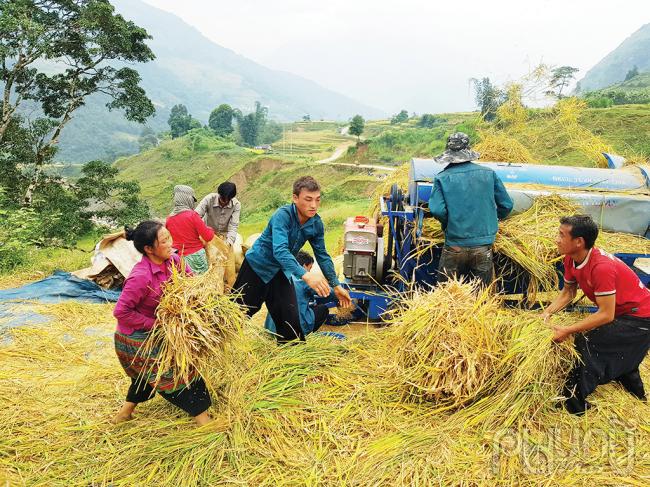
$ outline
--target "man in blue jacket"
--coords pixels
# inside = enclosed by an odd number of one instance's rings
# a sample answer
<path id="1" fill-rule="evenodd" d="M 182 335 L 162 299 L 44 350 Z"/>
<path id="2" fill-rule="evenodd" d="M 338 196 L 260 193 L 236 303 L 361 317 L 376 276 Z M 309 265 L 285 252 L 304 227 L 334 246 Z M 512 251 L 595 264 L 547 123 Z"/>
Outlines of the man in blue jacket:
<path id="1" fill-rule="evenodd" d="M 453 276 L 465 278 L 478 278 L 486 285 L 491 284 L 493 277 L 492 247 L 498 230 L 498 220 L 505 218 L 512 211 L 513 203 L 498 175 L 492 169 L 470 162 L 478 159 L 480 154 L 469 148 L 469 136 L 460 131 L 449 136 L 445 152 L 434 160 L 447 166 L 436 176 L 429 204 L 429 208 L 433 216 L 440 221 L 445 234 L 445 243 L 440 260 L 438 282 L 443 282 Z"/>
<path id="2" fill-rule="evenodd" d="M 330 296 L 330 285 L 341 307 L 351 307 L 350 294 L 341 286 L 337 278 L 332 260 L 326 250 L 324 236 L 324 226 L 317 212 L 321 202 L 320 186 L 312 176 L 303 176 L 293 183 L 293 203 L 279 208 L 272 216 L 266 228 L 246 254 L 233 289 L 238 294 L 237 301 L 247 308 L 248 315 L 252 316 L 260 310 L 262 303 L 266 304 L 268 311 L 276 325 L 277 338 L 280 343 L 298 339 L 304 341 L 304 334 L 300 326 L 299 311 L 294 287 L 291 280 L 292 276 L 302 280 L 321 297 Z M 298 263 L 295 257 L 308 240 L 325 278 L 319 273 L 308 271 Z"/>
<path id="3" fill-rule="evenodd" d="M 315 291 L 309 287 L 305 281 L 294 276 L 291 277 L 296 295 L 300 321 L 301 330 L 305 336 L 318 330 L 327 319 L 329 312 L 328 306 L 324 304 L 319 304 L 312 306 L 311 303 L 317 295 Z M 314 258 L 306 252 L 301 250 L 297 254 L 296 259 L 300 265 L 304 267 L 307 271 L 311 271 L 314 263 Z M 265 324 L 265 328 L 273 334 L 277 334 L 277 329 L 275 323 L 269 313 L 266 319 Z"/>

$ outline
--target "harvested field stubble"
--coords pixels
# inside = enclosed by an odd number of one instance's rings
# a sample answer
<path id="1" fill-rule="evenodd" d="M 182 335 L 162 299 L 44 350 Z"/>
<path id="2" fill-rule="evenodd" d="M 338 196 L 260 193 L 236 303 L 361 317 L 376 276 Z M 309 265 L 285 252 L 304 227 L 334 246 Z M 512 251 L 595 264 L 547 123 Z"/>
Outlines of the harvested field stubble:
<path id="1" fill-rule="evenodd" d="M 502 483 L 521 485 L 589 483 L 593 485 L 645 484 L 650 472 L 650 408 L 615 385 L 600 386 L 584 418 L 576 418 L 554 407 L 558 382 L 568 366 L 567 348 L 551 344 L 549 329 L 532 313 L 498 309 L 494 298 L 484 293 L 472 301 L 469 286 L 452 283 L 429 294 L 414 295 L 395 312 L 391 326 L 344 343 L 321 336 L 310 336 L 305 344 L 279 347 L 249 322 L 239 340 L 225 342 L 221 358 L 206 373 L 212 386 L 214 424 L 194 429 L 192 420 L 159 397 L 138 406 L 134 420 L 114 426 L 108 422 L 123 401 L 128 382 L 113 351 L 111 305 L 58 304 L 39 308 L 54 318 L 49 326 L 13 329 L 11 343 L 0 347 L 0 393 L 5 401 L 0 411 L 0 476 L 10 479 L 11 485 L 414 485 L 493 485 Z M 486 348 L 485 352 L 465 346 L 464 341 Z M 645 379 L 650 372 L 646 362 L 641 370 Z M 473 376 L 468 386 L 454 384 Z M 447 389 L 435 389 L 432 384 L 448 385 Z M 453 299 L 454 305 L 439 309 Z"/>

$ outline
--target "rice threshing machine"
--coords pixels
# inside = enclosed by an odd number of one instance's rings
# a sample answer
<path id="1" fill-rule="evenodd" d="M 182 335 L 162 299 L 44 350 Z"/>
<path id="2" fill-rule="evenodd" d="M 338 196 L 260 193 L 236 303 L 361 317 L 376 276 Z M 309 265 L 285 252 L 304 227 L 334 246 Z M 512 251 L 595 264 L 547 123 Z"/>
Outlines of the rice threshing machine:
<path id="1" fill-rule="evenodd" d="M 415 285 L 423 287 L 434 286 L 437 281 L 437 269 L 442 247 L 426 245 L 421 241 L 424 219 L 430 216 L 428 205 L 435 176 L 446 167 L 430 159 L 411 159 L 407 195 L 394 184 L 389 195 L 379 198 L 382 218 L 372 219 L 364 216 L 350 217 L 345 221 L 343 273 L 345 277 L 344 284 L 357 304 L 353 320 L 377 320 L 388 307 L 395 296 Z M 650 238 L 650 166 L 622 166 L 620 157 L 607 154 L 609 169 L 506 163 L 478 163 L 494 169 L 504 183 L 514 203 L 513 215 L 527 210 L 537 196 L 556 193 L 577 203 L 607 231 L 628 233 Z M 526 295 L 528 282 L 510 275 L 496 254 L 495 267 L 503 293 Z M 618 257 L 634 270 L 646 286 L 650 286 L 650 270 L 647 263 L 637 265 L 636 260 L 650 258 L 647 254 L 615 253 Z"/>

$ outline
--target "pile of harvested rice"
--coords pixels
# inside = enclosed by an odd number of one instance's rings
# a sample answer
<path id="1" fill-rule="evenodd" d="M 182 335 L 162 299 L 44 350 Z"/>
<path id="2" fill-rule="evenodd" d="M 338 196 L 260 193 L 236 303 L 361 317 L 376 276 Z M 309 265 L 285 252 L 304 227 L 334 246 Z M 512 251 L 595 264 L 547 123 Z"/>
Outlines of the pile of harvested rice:
<path id="1" fill-rule="evenodd" d="M 155 356 L 156 384 L 168 370 L 173 373 L 176 383 L 184 382 L 188 383 L 197 371 L 202 375 L 217 361 L 223 352 L 225 343 L 242 335 L 243 326 L 247 319 L 242 307 L 235 303 L 233 295 L 223 295 L 223 268 L 214 265 L 205 274 L 190 276 L 175 270 L 164 286 L 154 326 L 141 351 L 145 357 L 156 351 Z"/>
<path id="2" fill-rule="evenodd" d="M 501 132 L 483 131 L 480 134 L 480 142 L 474 146 L 474 149 L 480 153 L 480 161 L 509 162 L 533 162 L 533 156 L 527 148 L 516 139 Z"/>
<path id="3" fill-rule="evenodd" d="M 520 347 L 529 347 L 529 363 L 518 363 L 519 376 L 509 384 L 529 384 L 515 390 L 499 389 L 457 410 L 445 410 L 432 402 L 403 401 L 399 390 L 391 386 L 392 369 L 386 367 L 394 338 L 392 326 L 352 341 L 341 342 L 312 334 L 304 345 L 279 347 L 249 324 L 242 339 L 229 343 L 224 353 L 229 360 L 209 371 L 216 422 L 204 428 L 194 428 L 191 418 L 158 397 L 139 406 L 133 421 L 113 426 L 109 421 L 122 403 L 129 382 L 118 363 L 111 338 L 115 327 L 111 305 L 64 304 L 41 306 L 37 311 L 50 315 L 53 321 L 46 326 L 14 328 L 10 343 L 0 346 L 0 393 L 4 400 L 0 413 L 0 478 L 9 479 L 11 485 L 173 485 L 184 486 L 207 485 L 458 485 L 576 485 L 645 485 L 650 474 L 649 407 L 613 384 L 599 387 L 591 400 L 593 406 L 582 419 L 551 407 L 554 387 L 544 385 L 548 349 L 522 326 Z M 649 387 L 650 370 L 647 359 L 640 370 Z M 512 323 L 531 315 L 513 311 Z"/>
<path id="4" fill-rule="evenodd" d="M 512 313 L 501 306 L 500 299 L 489 289 L 481 289 L 476 283 L 468 284 L 451 280 L 438 286 L 431 292 L 414 294 L 412 298 L 402 302 L 391 314 L 390 349 L 385 355 L 393 362 L 394 379 L 403 386 L 404 400 L 425 400 L 453 408 L 468 405 L 488 396 L 496 397 L 509 391 L 528 395 L 525 399 L 527 405 L 541 406 L 535 399 L 547 400 L 555 395 L 559 389 L 565 373 L 572 365 L 571 347 L 566 344 L 552 345 L 552 333 L 549 325 L 543 323 L 538 313 Z"/>

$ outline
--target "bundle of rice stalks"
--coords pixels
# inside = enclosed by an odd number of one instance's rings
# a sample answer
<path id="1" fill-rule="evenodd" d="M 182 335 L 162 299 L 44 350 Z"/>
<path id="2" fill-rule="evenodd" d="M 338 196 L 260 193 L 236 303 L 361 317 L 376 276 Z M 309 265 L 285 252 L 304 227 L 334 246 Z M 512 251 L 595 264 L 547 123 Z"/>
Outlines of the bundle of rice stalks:
<path id="1" fill-rule="evenodd" d="M 506 88 L 507 94 L 506 101 L 499 106 L 496 111 L 498 121 L 500 125 L 508 127 L 511 130 L 520 130 L 524 128 L 528 117 L 526 109 L 522 101 L 522 84 L 516 83 L 510 83 Z"/>
<path id="2" fill-rule="evenodd" d="M 533 162 L 533 157 L 526 147 L 513 137 L 508 136 L 503 133 L 491 132 L 480 132 L 481 141 L 473 148 L 480 153 L 480 161 L 509 162 Z"/>
<path id="3" fill-rule="evenodd" d="M 538 290 L 549 291 L 558 289 L 558 280 L 556 264 L 560 259 L 555 242 L 560 216 L 570 215 L 578 212 L 578 207 L 574 204 L 556 194 L 536 198 L 532 206 L 524 212 L 507 219 L 501 223 L 495 240 L 494 247 L 495 252 L 504 255 L 509 262 L 507 271 L 518 278 L 529 278 L 528 290 L 529 300 L 534 300 Z"/>
<path id="4" fill-rule="evenodd" d="M 247 317 L 242 307 L 235 302 L 232 294 L 226 295 L 219 292 L 223 285 L 223 271 L 217 267 L 213 267 L 203 275 L 190 276 L 174 271 L 171 278 L 165 285 L 157 312 L 156 322 L 147 340 L 141 350 L 142 356 L 156 356 L 155 364 L 156 384 L 162 379 L 163 375 L 172 373 L 176 385 L 182 382 L 189 383 L 197 372 L 206 377 L 204 372 L 208 370 L 212 363 L 219 360 L 224 344 L 229 340 L 241 335 Z"/>
<path id="5" fill-rule="evenodd" d="M 392 338 L 396 372 L 404 385 L 404 399 L 427 400 L 454 406 L 460 406 L 476 398 L 494 378 L 494 370 L 498 363 L 503 350 L 502 339 L 505 333 L 504 322 L 497 319 L 499 306 L 495 297 L 486 290 L 480 291 L 476 286 L 452 280 L 439 286 L 432 293 L 417 293 L 410 299 L 402 303 L 394 312 L 390 321 L 395 326 Z"/>
<path id="6" fill-rule="evenodd" d="M 586 110 L 587 106 L 585 101 L 574 97 L 568 97 L 558 101 L 554 108 L 556 116 L 556 122 L 569 138 L 570 147 L 580 151 L 593 161 L 596 167 L 608 167 L 606 159 L 602 154 L 604 152 L 613 153 L 612 147 L 579 123 L 579 116 Z"/>
<path id="7" fill-rule="evenodd" d="M 463 406 L 468 413 L 467 422 L 475 424 L 498 420 L 499 424 L 508 425 L 524 414 L 539 409 L 542 405 L 556 401 L 564 377 L 572 365 L 574 358 L 570 344 L 553 345 L 550 326 L 543 322 L 539 313 L 516 311 L 503 309 L 499 299 L 488 289 L 480 289 L 477 283 L 462 283 L 456 280 L 450 280 L 428 293 L 418 293 L 401 304 L 391 319 L 393 327 L 387 340 L 393 381 L 402 391 L 403 400 L 434 401 L 441 409 L 456 409 Z"/>

